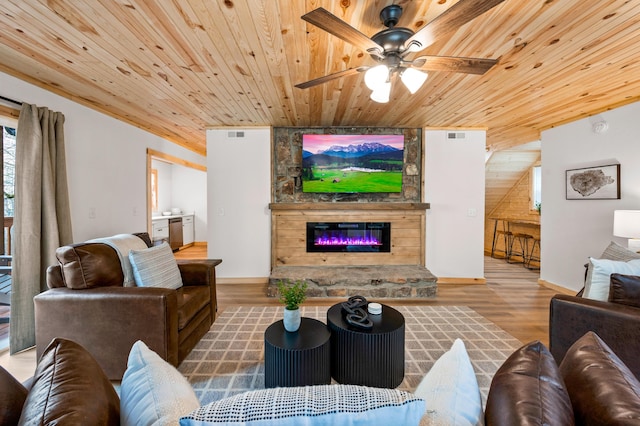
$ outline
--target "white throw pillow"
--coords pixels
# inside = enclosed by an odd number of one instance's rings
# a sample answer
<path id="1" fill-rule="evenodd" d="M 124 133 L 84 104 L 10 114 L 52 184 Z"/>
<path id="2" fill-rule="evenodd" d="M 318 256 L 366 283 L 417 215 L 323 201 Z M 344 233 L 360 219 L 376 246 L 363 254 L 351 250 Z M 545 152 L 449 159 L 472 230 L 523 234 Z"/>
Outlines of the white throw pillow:
<path id="1" fill-rule="evenodd" d="M 606 259 L 598 259 L 590 258 L 589 261 L 587 277 L 583 297 L 595 300 L 608 301 L 610 285 L 610 277 L 612 273 L 617 273 L 627 275 L 640 275 L 640 259 L 632 260 L 627 262 L 621 261 L 617 261 Z"/>
<path id="2" fill-rule="evenodd" d="M 213 424 L 220 426 L 256 426 L 261 425 L 294 426 L 307 425 L 330 426 L 334 425 L 367 426 L 385 426 L 396 425 L 417 426 L 425 410 L 425 402 L 410 393 L 392 389 L 385 389 L 351 385 L 319 385 L 315 386 L 279 388 L 251 391 L 213 402 L 199 408 L 180 420 L 181 426 L 199 426 Z"/>
<path id="3" fill-rule="evenodd" d="M 483 412 L 481 395 L 474 370 L 462 340 L 456 339 L 451 348 L 437 360 L 418 386 L 415 391 L 415 395 L 426 400 L 426 412 L 420 425 L 483 425 Z"/>
<path id="4" fill-rule="evenodd" d="M 197 408 L 200 404 L 191 386 L 186 379 L 180 372 L 147 347 L 142 341 L 137 341 L 133 346 L 129 355 L 127 367 L 122 380 L 120 390 L 120 413 L 122 425 L 178 425 L 180 417 L 185 415 Z"/>
<path id="5" fill-rule="evenodd" d="M 131 262 L 136 285 L 140 287 L 159 287 L 173 289 L 181 288 L 183 284 L 177 262 L 169 245 L 165 242 L 160 245 L 142 250 L 131 250 L 129 253 L 129 258 Z"/>

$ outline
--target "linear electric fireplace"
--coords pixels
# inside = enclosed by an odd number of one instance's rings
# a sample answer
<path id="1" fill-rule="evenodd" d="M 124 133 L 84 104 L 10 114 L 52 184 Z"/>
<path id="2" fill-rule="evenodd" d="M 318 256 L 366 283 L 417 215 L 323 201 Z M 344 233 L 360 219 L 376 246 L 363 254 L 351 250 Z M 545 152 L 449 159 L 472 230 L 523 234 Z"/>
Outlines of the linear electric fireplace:
<path id="1" fill-rule="evenodd" d="M 391 252 L 391 247 L 390 230 L 391 226 L 390 222 L 307 222 L 307 252 Z"/>

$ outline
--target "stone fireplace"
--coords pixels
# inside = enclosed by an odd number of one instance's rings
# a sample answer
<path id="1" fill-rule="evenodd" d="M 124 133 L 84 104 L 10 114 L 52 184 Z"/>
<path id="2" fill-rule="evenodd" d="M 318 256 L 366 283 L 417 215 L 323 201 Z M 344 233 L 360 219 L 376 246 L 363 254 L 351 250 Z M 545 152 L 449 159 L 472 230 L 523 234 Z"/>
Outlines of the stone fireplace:
<path id="1" fill-rule="evenodd" d="M 427 203 L 274 203 L 270 205 L 272 212 L 272 268 L 267 292 L 269 296 L 277 296 L 277 281 L 307 281 L 310 296 L 346 297 L 357 294 L 367 297 L 434 297 L 436 293 L 436 278 L 424 267 L 425 245 L 425 224 Z M 309 244 L 318 239 L 327 241 L 333 238 L 336 242 L 335 246 L 323 251 Z M 388 232 L 388 251 L 379 250 L 385 237 Z M 377 242 L 364 246 L 361 239 L 372 243 L 374 238 Z"/>
<path id="2" fill-rule="evenodd" d="M 422 201 L 422 128 L 333 127 L 277 128 L 273 129 L 272 169 L 271 238 L 271 271 L 267 292 L 268 296 L 277 296 L 277 282 L 282 281 L 305 281 L 308 285 L 308 296 L 346 297 L 357 294 L 367 297 L 434 297 L 436 293 L 436 279 L 425 266 L 426 210 L 430 206 Z M 302 191 L 302 137 L 308 133 L 325 134 L 404 134 L 402 193 L 311 193 Z"/>

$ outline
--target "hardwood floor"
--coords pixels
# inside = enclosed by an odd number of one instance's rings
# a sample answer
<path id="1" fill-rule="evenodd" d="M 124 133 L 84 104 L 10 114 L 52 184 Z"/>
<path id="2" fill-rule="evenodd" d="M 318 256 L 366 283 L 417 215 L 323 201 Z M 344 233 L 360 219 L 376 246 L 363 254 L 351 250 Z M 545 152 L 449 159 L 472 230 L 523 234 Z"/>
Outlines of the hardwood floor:
<path id="1" fill-rule="evenodd" d="M 437 298 L 433 300 L 415 299 L 388 299 L 383 302 L 392 305 L 463 305 L 468 306 L 524 343 L 535 340 L 548 344 L 548 320 L 550 299 L 556 292 L 538 285 L 539 272 L 529 270 L 518 264 L 509 264 L 502 260 L 485 256 L 485 271 L 486 285 L 459 285 L 451 284 L 439 285 Z M 219 284 L 217 289 L 219 309 L 234 305 L 279 305 L 278 299 L 266 297 L 266 284 Z M 175 253 L 176 258 L 207 258 L 206 246 L 200 245 L 191 247 Z M 310 298 L 304 304 L 325 305 L 341 302 L 345 299 Z"/>
<path id="2" fill-rule="evenodd" d="M 548 327 L 549 301 L 555 292 L 538 285 L 539 274 L 516 264 L 508 264 L 503 260 L 485 257 L 485 269 L 486 285 L 462 285 L 448 284 L 438 286 L 438 296 L 434 300 L 416 299 L 384 299 L 383 302 L 390 305 L 425 305 L 468 306 L 524 343 L 535 340 L 548 344 Z M 277 299 L 266 297 L 266 284 L 219 284 L 217 290 L 220 310 L 233 305 L 280 305 Z M 345 298 L 311 298 L 303 303 L 310 305 L 328 305 L 343 301 Z"/>
<path id="3" fill-rule="evenodd" d="M 434 300 L 414 299 L 394 299 L 380 300 L 391 305 L 449 305 L 468 306 L 524 343 L 534 340 L 539 340 L 548 345 L 548 328 L 549 302 L 555 291 L 539 286 L 537 282 L 539 274 L 516 264 L 507 264 L 504 260 L 485 257 L 485 271 L 486 285 L 460 285 L 448 284 L 439 286 L 437 296 Z M 217 289 L 219 309 L 221 311 L 230 306 L 239 305 L 280 305 L 278 299 L 266 297 L 266 284 L 219 284 Z M 24 353 L 9 357 L 8 353 L 0 354 L 0 364 L 13 374 L 20 380 L 30 377 L 35 367 L 35 350 L 29 350 Z M 206 246 L 200 245 L 188 248 L 175 253 L 176 258 L 181 259 L 207 258 Z M 310 305 L 327 305 L 343 301 L 345 299 L 311 298 L 304 303 Z"/>

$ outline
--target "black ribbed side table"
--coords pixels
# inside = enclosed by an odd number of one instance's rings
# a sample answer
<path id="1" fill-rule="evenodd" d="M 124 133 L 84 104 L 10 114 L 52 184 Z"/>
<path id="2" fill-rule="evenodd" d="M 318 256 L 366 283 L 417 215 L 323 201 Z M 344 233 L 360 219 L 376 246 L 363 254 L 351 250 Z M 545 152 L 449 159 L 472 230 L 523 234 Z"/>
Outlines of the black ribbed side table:
<path id="1" fill-rule="evenodd" d="M 395 388 L 401 384 L 404 378 L 404 352 L 405 322 L 402 314 L 389 306 L 382 305 L 382 315 L 368 315 L 374 324 L 370 331 L 363 331 L 350 326 L 344 320 L 340 303 L 329 308 L 327 315 L 327 324 L 331 332 L 331 375 L 340 384 L 352 384 L 385 388 Z"/>
<path id="2" fill-rule="evenodd" d="M 298 332 L 287 332 L 284 328 L 282 319 L 270 325 L 265 332 L 265 388 L 303 386 L 321 384 L 329 384 L 331 380 L 330 357 L 330 333 L 326 325 L 318 320 L 303 317 Z"/>

